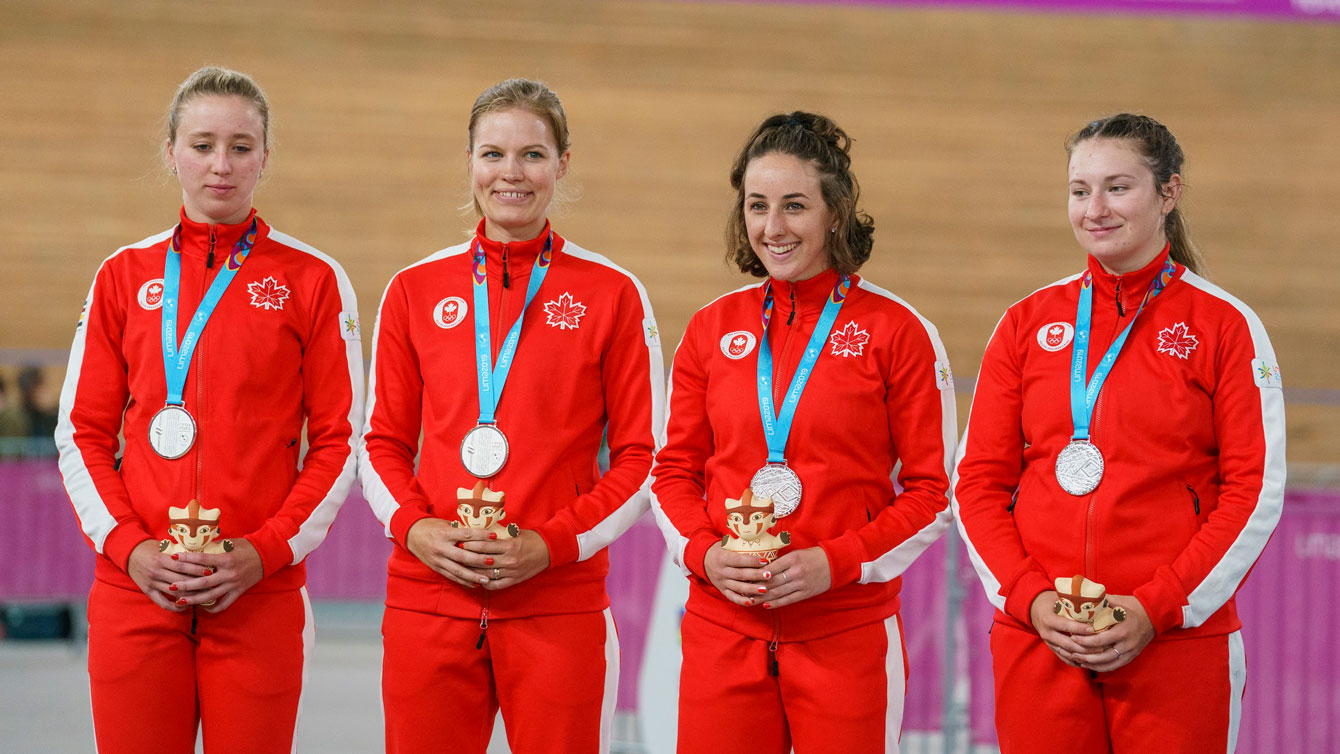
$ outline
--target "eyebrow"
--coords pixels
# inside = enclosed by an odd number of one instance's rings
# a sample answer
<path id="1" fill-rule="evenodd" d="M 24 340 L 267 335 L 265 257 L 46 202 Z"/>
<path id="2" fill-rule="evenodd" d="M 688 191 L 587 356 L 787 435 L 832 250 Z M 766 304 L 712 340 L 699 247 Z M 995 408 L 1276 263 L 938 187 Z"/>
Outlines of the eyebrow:
<path id="1" fill-rule="evenodd" d="M 186 133 L 187 138 L 193 138 L 216 137 L 215 132 L 209 131 L 195 131 Z M 239 138 L 252 139 L 257 138 L 255 134 L 244 132 L 235 132 L 229 138 L 237 139 Z"/>
<path id="2" fill-rule="evenodd" d="M 811 198 L 804 192 L 794 192 L 782 196 L 781 198 L 784 199 L 803 198 L 807 199 Z M 746 195 L 748 197 L 767 198 L 766 195 L 756 192 L 752 192 Z"/>
<path id="3" fill-rule="evenodd" d="M 1137 180 L 1136 176 L 1120 173 L 1103 177 L 1100 182 L 1123 179 L 1133 181 Z M 1070 180 L 1070 183 L 1088 183 L 1082 178 L 1075 178 Z"/>
<path id="4" fill-rule="evenodd" d="M 540 143 L 536 143 L 520 147 L 521 151 L 529 150 L 542 149 L 547 150 L 551 148 L 550 146 Z M 503 147 L 488 143 L 481 143 L 476 149 L 492 149 L 500 151 L 505 151 Z"/>

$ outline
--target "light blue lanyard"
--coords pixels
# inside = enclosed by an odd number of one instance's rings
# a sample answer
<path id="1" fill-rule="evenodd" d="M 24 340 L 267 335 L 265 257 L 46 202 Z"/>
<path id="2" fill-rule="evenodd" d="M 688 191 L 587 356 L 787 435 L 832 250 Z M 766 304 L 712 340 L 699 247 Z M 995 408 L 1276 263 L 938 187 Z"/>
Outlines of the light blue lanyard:
<path id="1" fill-rule="evenodd" d="M 1070 385 L 1071 410 L 1074 427 L 1073 439 L 1088 441 L 1090 434 L 1090 421 L 1100 391 L 1136 320 L 1150 300 L 1161 292 L 1171 280 L 1176 270 L 1175 264 L 1169 259 L 1150 285 L 1137 311 L 1127 326 L 1109 347 L 1086 387 L 1085 376 L 1090 339 L 1092 308 L 1092 273 L 1086 271 L 1082 279 L 1076 317 Z"/>
<path id="2" fill-rule="evenodd" d="M 491 368 L 491 341 L 487 278 L 485 270 L 485 256 L 480 242 L 476 240 L 473 259 L 473 290 L 476 363 L 480 411 L 479 424 L 491 424 L 495 422 L 495 414 L 517 347 L 524 316 L 548 272 L 552 257 L 552 231 L 545 242 L 544 248 L 536 258 L 522 309 L 500 349 L 496 366 Z"/>
<path id="3" fill-rule="evenodd" d="M 167 405 L 183 405 L 183 392 L 194 349 L 213 311 L 253 247 L 257 230 L 257 222 L 254 218 L 249 228 L 239 240 L 207 290 L 190 322 L 179 349 L 176 336 L 178 299 L 181 265 L 181 224 L 177 226 L 167 252 L 165 264 L 161 328 L 167 392 Z"/>
<path id="4" fill-rule="evenodd" d="M 824 307 L 784 398 L 780 414 L 774 411 L 772 392 L 773 361 L 767 331 L 773 308 L 773 295 L 770 281 L 766 284 L 762 315 L 763 326 L 757 366 L 758 399 L 768 451 L 767 463 L 784 463 L 786 447 L 798 402 L 839 313 L 850 286 L 850 276 L 841 275 Z"/>

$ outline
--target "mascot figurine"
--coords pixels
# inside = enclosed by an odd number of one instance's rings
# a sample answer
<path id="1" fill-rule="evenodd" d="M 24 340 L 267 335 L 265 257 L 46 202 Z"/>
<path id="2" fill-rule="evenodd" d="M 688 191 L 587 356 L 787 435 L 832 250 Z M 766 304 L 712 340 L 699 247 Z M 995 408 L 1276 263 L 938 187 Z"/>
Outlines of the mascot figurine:
<path id="1" fill-rule="evenodd" d="M 1110 606 L 1105 593 L 1105 587 L 1082 576 L 1076 575 L 1069 579 L 1063 578 L 1056 579 L 1055 584 L 1059 599 L 1055 602 L 1053 609 L 1056 614 L 1077 621 L 1091 625 L 1095 633 L 1103 631 L 1126 619 L 1126 612 L 1123 608 Z"/>
<path id="2" fill-rule="evenodd" d="M 772 498 L 755 498 L 750 490 L 746 489 L 739 500 L 727 498 L 725 502 L 729 532 L 723 539 L 723 549 L 757 556 L 770 562 L 777 557 L 780 550 L 792 542 L 789 532 L 784 531 L 775 536 L 768 531 L 777 524 Z"/>
<path id="3" fill-rule="evenodd" d="M 231 552 L 233 548 L 232 542 L 227 539 L 219 540 L 221 509 L 201 508 L 197 500 L 192 499 L 185 508 L 169 507 L 169 533 L 171 538 L 159 541 L 159 551 L 170 555 L 184 552 L 207 553 L 213 554 Z M 215 605 L 216 600 L 201 604 L 202 608 Z"/>
<path id="4" fill-rule="evenodd" d="M 185 552 L 208 553 L 219 553 L 232 552 L 232 543 L 228 540 L 218 540 L 221 509 L 202 508 L 196 499 L 192 499 L 185 508 L 169 507 L 169 533 L 171 538 L 159 541 L 159 551 L 168 554 L 175 554 Z"/>
<path id="5" fill-rule="evenodd" d="M 515 538 L 519 533 L 519 527 L 515 524 L 501 524 L 505 517 L 504 504 L 504 493 L 486 489 L 483 480 L 475 483 L 474 489 L 458 488 L 457 493 L 458 506 L 457 511 L 460 521 L 451 521 L 450 525 L 455 528 L 481 529 L 495 533 L 498 539 L 506 539 Z"/>

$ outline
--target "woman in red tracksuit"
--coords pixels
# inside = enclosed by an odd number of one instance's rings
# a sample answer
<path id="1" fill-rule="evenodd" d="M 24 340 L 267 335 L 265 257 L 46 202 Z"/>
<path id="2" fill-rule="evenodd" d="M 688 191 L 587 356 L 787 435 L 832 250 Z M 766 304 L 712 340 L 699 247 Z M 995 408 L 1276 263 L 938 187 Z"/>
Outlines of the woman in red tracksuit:
<path id="1" fill-rule="evenodd" d="M 825 116 L 798 112 L 770 117 L 757 128 L 735 162 L 731 177 L 738 198 L 727 231 L 729 256 L 743 271 L 767 280 L 724 295 L 695 314 L 674 357 L 666 442 L 653 473 L 653 504 L 673 557 L 692 582 L 683 622 L 678 751 L 897 752 L 907 670 L 898 613 L 901 572 L 948 526 L 948 470 L 957 437 L 952 378 L 936 329 L 904 301 L 855 275 L 872 250 L 873 221 L 859 209 L 846 134 Z M 782 553 L 725 549 L 723 534 L 754 536 L 771 522 L 770 540 Z"/>
<path id="2" fill-rule="evenodd" d="M 92 285 L 72 345 L 56 434 L 65 486 L 89 543 L 98 554 L 88 608 L 91 696 L 98 751 L 110 754 L 152 751 L 185 754 L 195 751 L 196 728 L 203 727 L 205 751 L 291 752 L 313 635 L 303 559 L 322 541 L 353 480 L 362 405 L 362 364 L 355 296 L 336 261 L 267 225 L 252 208 L 252 194 L 268 156 L 268 102 L 250 77 L 231 71 L 204 67 L 180 85 L 169 112 L 166 160 L 182 186 L 183 204 L 177 226 L 120 250 L 103 262 Z M 309 450 L 300 459 L 304 422 Z"/>
<path id="3" fill-rule="evenodd" d="M 476 209 L 483 217 L 470 241 L 434 254 L 397 273 L 384 292 L 377 323 L 361 478 L 366 496 L 396 546 L 390 560 L 384 636 L 383 698 L 388 752 L 438 752 L 446 729 L 454 751 L 484 753 L 500 707 L 511 751 L 518 754 L 608 752 L 619 667 L 618 644 L 605 590 L 606 546 L 646 510 L 646 485 L 664 401 L 664 376 L 655 321 L 644 289 L 631 274 L 554 233 L 545 217 L 569 159 L 567 123 L 557 96 L 540 82 L 512 78 L 484 92 L 474 105 L 469 126 L 469 172 Z M 606 429 L 611 465 L 602 477 L 596 459 Z"/>
<path id="4" fill-rule="evenodd" d="M 991 638 L 1000 744 L 1004 753 L 1052 750 L 1060 740 L 1073 751 L 1225 752 L 1235 748 L 1246 669 L 1233 596 L 1263 549 L 1280 516 L 1285 472 L 1282 386 L 1273 348 L 1259 319 L 1247 306 L 1197 274 L 1200 261 L 1178 209 L 1183 153 L 1166 127 L 1145 116 L 1122 114 L 1090 123 L 1069 140 L 1069 216 L 1075 236 L 1088 255 L 1087 270 L 1038 290 L 1006 311 L 987 347 L 956 472 L 953 502 L 969 554 L 997 611 Z M 1101 632 L 1057 614 L 1055 581 L 1078 575 L 1105 586 L 1110 603 L 1123 611 L 1126 619 Z"/>

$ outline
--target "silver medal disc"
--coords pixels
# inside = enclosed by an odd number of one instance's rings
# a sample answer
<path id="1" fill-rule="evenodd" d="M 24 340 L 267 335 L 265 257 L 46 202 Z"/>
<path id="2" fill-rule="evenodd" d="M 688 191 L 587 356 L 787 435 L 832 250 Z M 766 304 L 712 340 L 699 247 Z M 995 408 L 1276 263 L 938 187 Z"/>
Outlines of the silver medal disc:
<path id="1" fill-rule="evenodd" d="M 750 481 L 750 490 L 755 498 L 769 498 L 773 501 L 775 518 L 781 518 L 795 511 L 800 502 L 802 494 L 802 485 L 799 476 L 785 464 L 769 463 L 757 471 Z"/>
<path id="2" fill-rule="evenodd" d="M 496 475 L 506 463 L 508 456 L 508 442 L 502 431 L 492 424 L 479 424 L 472 428 L 464 437 L 460 449 L 462 463 L 469 473 L 478 478 L 485 479 Z"/>
<path id="3" fill-rule="evenodd" d="M 1102 478 L 1104 470 L 1104 462 L 1102 454 L 1094 444 L 1084 440 L 1073 440 L 1058 453 L 1055 468 L 1055 472 L 1059 484 L 1064 491 L 1075 496 L 1086 495 L 1096 489 Z"/>
<path id="4" fill-rule="evenodd" d="M 177 459 L 185 455 L 193 446 L 197 430 L 195 421 L 186 409 L 176 405 L 168 405 L 157 412 L 151 420 L 148 434 L 151 447 L 160 457 L 170 460 Z"/>

